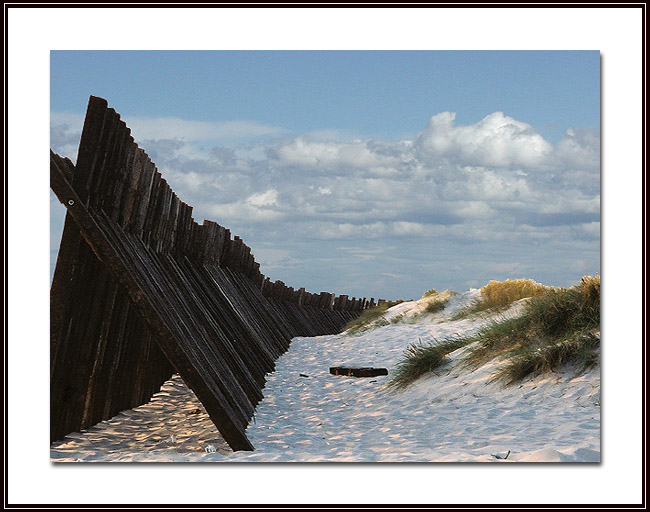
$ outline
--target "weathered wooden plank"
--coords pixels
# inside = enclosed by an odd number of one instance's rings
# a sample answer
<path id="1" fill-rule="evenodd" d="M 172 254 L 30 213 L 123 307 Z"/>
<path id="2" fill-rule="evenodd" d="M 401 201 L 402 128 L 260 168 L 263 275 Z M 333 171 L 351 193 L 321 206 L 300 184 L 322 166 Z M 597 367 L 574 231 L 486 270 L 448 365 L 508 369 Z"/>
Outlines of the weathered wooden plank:
<path id="1" fill-rule="evenodd" d="M 220 301 L 223 313 L 218 320 L 222 323 L 225 330 L 231 330 L 232 335 L 240 338 L 239 350 L 256 363 L 253 369 L 260 379 L 263 386 L 263 377 L 274 365 L 275 360 L 284 351 L 276 347 L 273 330 L 263 331 L 269 326 L 256 310 L 250 296 L 246 296 L 233 280 L 233 274 L 205 268 L 202 274 L 204 283 L 209 283 L 209 288 L 221 293 L 213 295 L 214 299 Z M 215 302 L 214 306 L 218 307 Z"/>
<path id="2" fill-rule="evenodd" d="M 106 117 L 108 105 L 106 100 L 91 96 L 88 105 L 80 142 L 75 173 L 72 184 L 80 199 L 85 202 L 88 196 L 88 189 L 91 182 L 99 154 L 101 153 L 102 147 L 99 143 L 106 123 Z"/>
<path id="3" fill-rule="evenodd" d="M 252 449 L 243 432 L 261 395 L 265 375 L 274 369 L 275 360 L 287 349 L 292 337 L 337 332 L 360 308 L 360 301 L 324 294 L 316 295 L 265 278 L 249 247 L 238 236 L 231 240 L 230 231 L 216 223 L 197 224 L 192 217 L 192 208 L 179 200 L 142 149 L 138 148 L 118 114 L 99 98 L 90 99 L 76 166 L 52 154 L 51 171 L 60 175 L 51 187 L 77 195 L 68 211 L 80 209 L 81 220 L 68 214 L 52 288 L 51 384 L 52 438 L 112 416 L 147 400 L 175 368 L 206 406 L 212 419 L 233 446 Z"/>
<path id="4" fill-rule="evenodd" d="M 145 224 L 148 217 L 148 211 L 156 176 L 155 167 L 151 161 L 147 158 L 145 152 L 140 150 L 137 157 L 142 164 L 142 172 L 141 179 L 138 186 L 137 198 L 132 221 L 126 231 L 136 235 L 142 238 Z"/>
<path id="5" fill-rule="evenodd" d="M 116 149 L 119 143 L 120 128 L 121 128 L 119 119 L 113 109 L 108 108 L 104 123 L 104 127 L 100 139 L 96 142 L 98 149 L 98 153 L 97 157 L 93 163 L 93 168 L 91 178 L 88 185 L 89 194 L 87 204 L 99 211 L 103 208 L 108 195 L 108 181 L 114 177 L 114 172 L 113 165 L 118 155 Z"/>
<path id="6" fill-rule="evenodd" d="M 202 368 L 211 368 L 210 360 L 205 353 L 205 343 L 195 342 L 202 337 L 202 329 L 198 329 L 192 316 L 187 314 L 184 302 L 178 302 L 182 297 L 177 291 L 177 285 L 171 281 L 170 274 L 162 266 L 161 262 L 150 249 L 135 238 L 114 233 L 115 227 L 108 225 L 104 225 L 120 249 L 119 253 L 125 256 L 124 265 L 126 269 L 137 281 L 143 290 L 147 290 L 154 308 L 167 323 L 169 328 L 175 335 L 176 344 L 172 344 L 172 349 L 181 351 L 195 366 L 188 371 L 200 372 Z M 251 414 L 252 407 L 247 404 L 243 394 L 237 391 L 238 386 L 228 367 L 220 367 L 219 374 L 215 376 L 212 382 L 207 382 L 207 386 L 216 389 L 220 396 L 229 402 L 223 406 L 232 405 L 239 420 Z M 206 389 L 195 389 L 191 383 L 187 382 L 199 397 L 206 392 Z M 215 360 L 214 364 L 221 365 L 220 360 Z M 195 384 L 202 382 L 194 380 Z"/>
<path id="7" fill-rule="evenodd" d="M 116 348 L 117 343 L 108 341 L 115 340 L 114 330 L 124 322 L 129 305 L 120 292 L 116 282 L 107 292 L 106 299 L 102 301 L 104 309 L 111 314 L 99 315 L 103 319 L 98 338 L 99 342 L 96 346 L 96 351 L 93 357 L 94 363 L 86 385 L 84 405 L 84 413 L 82 425 L 90 426 L 101 420 L 101 412 L 103 412 L 103 397 L 106 393 L 106 382 L 108 378 L 105 366 L 106 360 L 111 358 L 112 351 Z"/>
<path id="8" fill-rule="evenodd" d="M 161 347 L 186 382 L 197 394 L 211 417 L 229 444 L 236 450 L 249 450 L 253 449 L 244 432 L 245 424 L 237 420 L 227 406 L 227 402 L 214 386 L 204 390 L 204 380 L 188 355 L 177 342 L 177 338 L 165 319 L 161 317 L 148 292 L 143 286 L 142 282 L 134 278 L 120 255 L 65 178 L 56 159 L 51 159 L 51 186 L 60 201 L 67 206 L 68 210 L 76 221 L 85 240 L 106 267 L 116 276 L 127 291 L 135 307 L 139 309 L 151 329 L 156 335 Z"/>
<path id="9" fill-rule="evenodd" d="M 138 148 L 133 142 L 131 137 L 131 142 L 126 149 L 127 154 L 124 171 L 125 175 L 124 180 L 124 185 L 121 191 L 121 196 L 119 202 L 119 208 L 116 208 L 115 212 L 117 216 L 111 217 L 119 223 L 121 227 L 126 228 L 130 222 L 136 201 L 138 186 L 142 170 L 142 162 L 138 155 Z"/>
<path id="10" fill-rule="evenodd" d="M 191 277 L 191 273 L 179 267 L 172 258 L 165 258 L 164 262 L 167 276 L 174 279 L 174 283 L 181 309 L 185 310 L 193 325 L 195 330 L 200 332 L 193 338 L 205 340 L 197 345 L 197 349 L 205 353 L 206 364 L 212 366 L 219 365 L 219 372 L 222 376 L 227 374 L 230 378 L 230 388 L 235 389 L 239 386 L 249 399 L 252 404 L 245 403 L 248 413 L 252 416 L 253 408 L 253 403 L 257 403 L 261 397 L 261 393 L 248 365 L 253 365 L 254 361 L 250 359 L 253 354 L 240 354 L 237 349 L 233 340 L 221 330 L 219 325 L 207 306 L 208 300 L 204 294 L 200 283 Z M 221 367 L 223 361 L 225 367 Z"/>

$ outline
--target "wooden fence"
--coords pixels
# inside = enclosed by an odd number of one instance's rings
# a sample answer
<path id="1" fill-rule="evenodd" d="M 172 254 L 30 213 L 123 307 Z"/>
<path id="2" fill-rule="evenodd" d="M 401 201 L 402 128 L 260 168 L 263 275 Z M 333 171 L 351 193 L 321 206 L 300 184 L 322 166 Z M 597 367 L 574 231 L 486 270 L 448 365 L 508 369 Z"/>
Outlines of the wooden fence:
<path id="1" fill-rule="evenodd" d="M 224 438 L 234 450 L 253 450 L 244 432 L 261 397 L 266 374 L 273 371 L 276 359 L 288 349 L 291 338 L 335 333 L 364 309 L 375 306 L 375 301 L 327 293 L 314 294 L 265 278 L 245 242 L 217 223 L 206 221 L 200 226 L 192 217 L 192 207 L 179 200 L 144 151 L 137 146 L 121 118 L 102 98 L 90 97 L 76 164 L 51 152 L 51 188 L 68 210 L 51 289 L 51 441 L 56 440 L 146 402 L 174 372 L 178 372 L 204 406 Z"/>

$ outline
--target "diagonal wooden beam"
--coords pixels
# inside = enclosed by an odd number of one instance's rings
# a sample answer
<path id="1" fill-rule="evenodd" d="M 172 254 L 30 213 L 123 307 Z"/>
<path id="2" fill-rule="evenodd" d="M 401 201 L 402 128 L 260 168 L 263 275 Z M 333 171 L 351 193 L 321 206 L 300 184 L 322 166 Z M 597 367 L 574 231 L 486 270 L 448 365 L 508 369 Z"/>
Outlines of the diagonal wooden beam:
<path id="1" fill-rule="evenodd" d="M 234 411 L 218 385 L 219 375 L 213 375 L 207 380 L 193 362 L 192 357 L 179 341 L 173 327 L 157 309 L 150 290 L 145 286 L 145 276 L 139 274 L 111 240 L 109 234 L 103 229 L 98 217 L 82 201 L 69 182 L 65 162 L 60 156 L 50 152 L 50 182 L 51 188 L 61 203 L 65 206 L 79 228 L 81 234 L 91 249 L 105 266 L 118 280 L 128 294 L 131 301 L 147 324 L 156 342 L 186 383 L 196 394 L 220 432 L 233 450 L 254 450 L 253 446 L 245 435 L 246 422 Z"/>

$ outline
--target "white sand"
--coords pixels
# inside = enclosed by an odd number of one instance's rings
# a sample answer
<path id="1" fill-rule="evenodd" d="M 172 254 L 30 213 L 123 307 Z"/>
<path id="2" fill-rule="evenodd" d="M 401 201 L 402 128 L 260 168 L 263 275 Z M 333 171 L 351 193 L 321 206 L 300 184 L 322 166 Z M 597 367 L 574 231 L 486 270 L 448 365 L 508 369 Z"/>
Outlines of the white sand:
<path id="1" fill-rule="evenodd" d="M 489 380 L 498 363 L 492 362 L 471 373 L 455 365 L 465 348 L 451 354 L 452 363 L 433 375 L 424 377 L 403 391 L 386 388 L 389 377 L 359 378 L 329 375 L 329 366 L 349 364 L 388 368 L 390 374 L 409 344 L 477 331 L 489 319 L 448 320 L 452 313 L 478 293 L 473 290 L 453 297 L 445 311 L 432 315 L 418 316 L 424 305 L 409 301 L 391 309 L 389 316 L 403 314 L 408 323 L 392 324 L 364 332 L 359 336 L 336 335 L 294 339 L 288 352 L 278 360 L 275 372 L 268 376 L 264 396 L 246 433 L 257 450 L 232 453 L 195 397 L 177 376 L 168 381 L 150 403 L 123 413 L 84 432 L 70 435 L 50 447 L 53 461 L 120 461 L 317 462 L 328 461 L 351 462 L 460 462 L 464 461 L 523 462 L 597 462 L 600 458 L 600 367 L 577 377 L 571 368 L 505 388 Z M 214 447 L 216 453 L 205 453 L 206 446 Z M 516 314 L 517 304 L 506 314 Z"/>

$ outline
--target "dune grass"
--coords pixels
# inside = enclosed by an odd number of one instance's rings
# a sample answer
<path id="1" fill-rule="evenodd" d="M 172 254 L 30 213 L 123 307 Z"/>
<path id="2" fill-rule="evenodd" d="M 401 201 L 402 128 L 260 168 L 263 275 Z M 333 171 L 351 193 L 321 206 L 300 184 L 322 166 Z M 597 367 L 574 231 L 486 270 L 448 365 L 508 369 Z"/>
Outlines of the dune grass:
<path id="1" fill-rule="evenodd" d="M 571 338 L 559 341 L 531 350 L 526 350 L 521 354 L 514 357 L 498 371 L 495 378 L 509 385 L 513 384 L 532 374 L 547 373 L 567 364 L 578 364 L 578 371 L 584 371 L 596 365 L 598 361 L 598 349 L 600 345 L 600 337 L 592 332 L 577 333 Z"/>
<path id="2" fill-rule="evenodd" d="M 483 327 L 473 336 L 467 337 L 469 343 L 476 344 L 468 354 L 464 357 L 463 362 L 466 366 L 477 367 L 497 357 L 521 348 L 524 340 L 524 335 L 527 331 L 529 324 L 529 319 L 525 313 L 524 315 L 506 319 L 499 319 L 492 322 Z"/>
<path id="3" fill-rule="evenodd" d="M 424 298 L 438 294 L 440 292 L 438 292 L 433 288 L 430 289 L 423 294 L 422 298 Z"/>
<path id="4" fill-rule="evenodd" d="M 475 366 L 501 356 L 510 360 L 499 369 L 495 377 L 509 385 L 533 373 L 551 371 L 567 363 L 582 363 L 583 367 L 588 366 L 593 362 L 600 337 L 596 333 L 600 328 L 600 277 L 584 276 L 579 285 L 567 289 L 561 288 L 549 288 L 541 295 L 532 298 L 526 306 L 522 315 L 511 319 L 493 322 L 480 331 L 475 337 L 478 342 L 464 359 L 467 364 Z"/>
<path id="5" fill-rule="evenodd" d="M 432 314 L 440 311 L 444 309 L 447 301 L 432 301 L 427 304 L 424 311 L 427 313 Z"/>
<path id="6" fill-rule="evenodd" d="M 394 301 L 388 301 L 382 304 L 369 309 L 364 310 L 357 318 L 349 321 L 342 331 L 349 335 L 355 335 L 370 329 L 397 322 L 390 322 L 384 318 L 384 314 L 389 308 L 405 301 L 401 299 Z"/>
<path id="7" fill-rule="evenodd" d="M 508 279 L 504 281 L 491 281 L 480 289 L 480 295 L 478 299 L 455 315 L 453 319 L 459 319 L 485 312 L 494 313 L 503 311 L 509 307 L 512 303 L 520 299 L 539 296 L 551 288 L 529 279 Z"/>
<path id="8" fill-rule="evenodd" d="M 576 364 L 580 372 L 597 364 L 600 343 L 600 277 L 587 276 L 583 277 L 580 284 L 568 289 L 553 289 L 532 301 L 526 311 L 530 323 L 522 338 L 521 349 L 513 351 L 507 364 L 501 367 L 495 377 L 508 385 L 518 381 L 531 374 L 552 371 L 566 364 Z"/>
<path id="9" fill-rule="evenodd" d="M 400 314 L 398 314 L 390 318 L 389 324 L 395 324 L 403 322 L 403 321 L 405 317 L 404 313 Z"/>
<path id="10" fill-rule="evenodd" d="M 380 306 L 376 306 L 376 307 L 364 310 L 357 318 L 349 321 L 346 325 L 343 330 L 346 334 L 353 335 L 360 333 L 374 326 L 385 325 L 389 323 L 383 319 L 383 316 L 388 307 L 387 303 Z"/>
<path id="11" fill-rule="evenodd" d="M 427 292 L 423 295 L 422 300 L 426 300 L 426 305 L 424 309 L 424 313 L 432 314 L 443 310 L 447 304 L 450 298 L 456 293 L 449 290 L 446 290 L 442 292 L 438 292 L 433 289 Z"/>
<path id="12" fill-rule="evenodd" d="M 444 364 L 446 355 L 462 346 L 473 345 L 461 361 L 465 366 L 474 368 L 500 357 L 505 361 L 497 370 L 494 379 L 510 385 L 532 374 L 552 371 L 566 364 L 575 364 L 580 369 L 588 368 L 597 362 L 600 339 L 600 277 L 584 276 L 579 285 L 569 288 L 546 288 L 542 294 L 533 296 L 525 306 L 522 315 L 506 319 L 501 318 L 490 323 L 471 336 L 460 337 L 426 345 L 410 346 L 404 358 L 398 365 L 393 380 L 393 385 L 399 387 L 407 386 L 425 373 L 432 371 Z"/>
<path id="13" fill-rule="evenodd" d="M 410 344 L 404 353 L 404 359 L 398 363 L 388 384 L 390 386 L 398 388 L 405 388 L 422 376 L 428 373 L 432 372 L 445 365 L 448 361 L 448 354 L 468 344 L 463 338 L 450 338 L 427 344 Z"/>
<path id="14" fill-rule="evenodd" d="M 440 293 L 433 288 L 425 293 L 421 299 L 418 302 L 424 301 L 425 305 L 424 309 L 421 312 L 409 315 L 406 312 L 392 316 L 387 322 L 390 324 L 405 323 L 412 323 L 417 322 L 419 318 L 425 315 L 435 313 L 443 310 L 451 297 L 457 293 L 452 291 L 446 290 Z M 396 304 L 404 301 L 394 302 Z"/>

